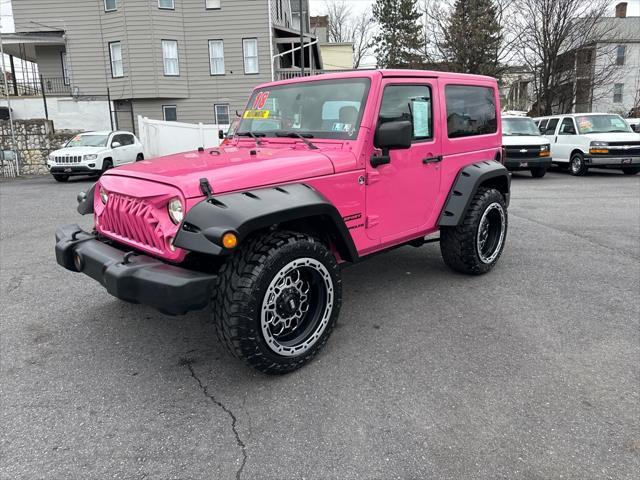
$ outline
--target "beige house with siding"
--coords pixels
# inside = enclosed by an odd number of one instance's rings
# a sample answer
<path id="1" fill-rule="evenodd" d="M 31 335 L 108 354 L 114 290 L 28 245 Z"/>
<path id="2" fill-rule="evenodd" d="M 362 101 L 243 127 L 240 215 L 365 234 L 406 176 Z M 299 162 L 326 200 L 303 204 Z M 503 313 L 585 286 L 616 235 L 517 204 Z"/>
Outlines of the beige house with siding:
<path id="1" fill-rule="evenodd" d="M 117 128 L 135 130 L 134 119 L 139 115 L 157 119 L 226 124 L 244 104 L 250 91 L 256 84 L 284 77 L 295 76 L 299 71 L 300 39 L 299 24 L 293 24 L 290 0 L 64 0 L 57 2 L 45 2 L 41 0 L 13 0 L 13 10 L 16 33 L 7 35 L 6 53 L 35 62 L 47 95 L 70 95 L 81 98 L 106 98 L 108 90 L 114 105 Z M 322 69 L 320 53 L 307 25 L 305 38 L 305 68 Z"/>

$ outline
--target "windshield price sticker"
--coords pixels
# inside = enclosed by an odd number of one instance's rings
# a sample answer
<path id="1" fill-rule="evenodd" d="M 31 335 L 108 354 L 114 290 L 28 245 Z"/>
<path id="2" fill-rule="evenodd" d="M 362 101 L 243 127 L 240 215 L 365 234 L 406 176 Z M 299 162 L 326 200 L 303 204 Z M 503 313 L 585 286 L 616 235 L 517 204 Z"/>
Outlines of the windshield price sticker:
<path id="1" fill-rule="evenodd" d="M 268 110 L 246 110 L 243 115 L 243 118 L 248 119 L 268 119 L 270 115 L 270 111 Z"/>
<path id="2" fill-rule="evenodd" d="M 261 110 L 264 106 L 269 96 L 270 92 L 266 91 L 267 92 L 262 92 L 258 93 L 256 97 L 252 106 L 252 109 L 257 110 Z"/>

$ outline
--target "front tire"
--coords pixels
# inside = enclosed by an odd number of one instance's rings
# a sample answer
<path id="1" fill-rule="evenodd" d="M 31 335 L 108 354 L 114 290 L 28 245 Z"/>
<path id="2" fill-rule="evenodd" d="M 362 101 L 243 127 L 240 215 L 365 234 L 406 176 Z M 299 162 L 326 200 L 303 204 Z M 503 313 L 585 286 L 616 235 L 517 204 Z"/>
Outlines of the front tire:
<path id="1" fill-rule="evenodd" d="M 640 168 L 638 167 L 624 167 L 623 169 L 622 167 L 622 172 L 626 175 L 636 175 L 639 171 L 640 173 Z"/>
<path id="2" fill-rule="evenodd" d="M 584 176 L 588 172 L 588 168 L 585 162 L 582 153 L 577 152 L 572 155 L 570 161 L 570 173 L 575 176 Z"/>
<path id="3" fill-rule="evenodd" d="M 333 254 L 317 239 L 308 235 L 280 231 L 254 237 L 234 253 L 220 269 L 218 283 L 212 298 L 212 316 L 218 338 L 232 354 L 259 371 L 269 374 L 283 374 L 298 369 L 313 359 L 325 344 L 335 325 L 341 305 L 341 280 L 339 268 Z"/>
<path id="4" fill-rule="evenodd" d="M 540 168 L 532 168 L 531 170 L 531 174 L 533 178 L 541 178 L 545 176 L 547 169 L 543 167 L 538 167 Z"/>
<path id="5" fill-rule="evenodd" d="M 104 174 L 107 170 L 109 170 L 113 168 L 113 164 L 112 160 L 108 159 L 104 159 L 103 162 L 102 169 L 100 175 Z"/>
<path id="6" fill-rule="evenodd" d="M 144 155 L 141 153 L 139 153 L 136 158 L 136 162 L 144 160 Z"/>
<path id="7" fill-rule="evenodd" d="M 497 189 L 480 187 L 474 196 L 461 223 L 455 227 L 441 227 L 440 238 L 441 252 L 445 263 L 454 270 L 466 274 L 478 275 L 486 273 L 494 267 L 501 255 L 504 248 L 508 225 L 508 218 L 506 204 L 504 197 Z"/>

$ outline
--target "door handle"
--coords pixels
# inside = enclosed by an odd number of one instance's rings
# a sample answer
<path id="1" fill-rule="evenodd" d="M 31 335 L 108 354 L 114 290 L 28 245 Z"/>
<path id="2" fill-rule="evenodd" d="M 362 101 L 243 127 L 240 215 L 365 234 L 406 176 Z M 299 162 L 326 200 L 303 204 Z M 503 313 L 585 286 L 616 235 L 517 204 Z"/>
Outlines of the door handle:
<path id="1" fill-rule="evenodd" d="M 441 162 L 443 159 L 443 157 L 441 156 L 434 156 L 432 157 L 427 157 L 422 160 L 422 163 L 425 164 Z"/>

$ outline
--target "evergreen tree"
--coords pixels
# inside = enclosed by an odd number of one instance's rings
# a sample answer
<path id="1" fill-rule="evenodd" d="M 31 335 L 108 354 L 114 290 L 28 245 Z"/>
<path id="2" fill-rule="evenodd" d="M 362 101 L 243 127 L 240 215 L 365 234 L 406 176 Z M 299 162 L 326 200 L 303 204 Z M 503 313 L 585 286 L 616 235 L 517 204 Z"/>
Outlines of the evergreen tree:
<path id="1" fill-rule="evenodd" d="M 420 45 L 421 26 L 417 23 L 421 15 L 418 11 L 416 0 L 376 0 L 373 9 L 373 15 L 380 28 L 379 32 L 374 38 L 375 50 L 378 66 L 382 68 L 415 68 L 420 66 L 422 62 L 416 53 Z"/>
<path id="2" fill-rule="evenodd" d="M 498 76 L 501 72 L 499 61 L 499 53 L 502 42 L 502 33 L 500 24 L 498 20 L 498 10 L 494 0 L 456 0 L 450 17 L 445 27 L 443 50 L 448 58 L 449 68 L 453 71 L 494 76 Z"/>

